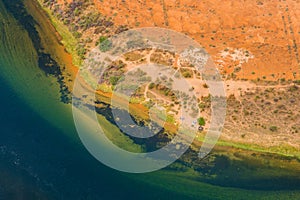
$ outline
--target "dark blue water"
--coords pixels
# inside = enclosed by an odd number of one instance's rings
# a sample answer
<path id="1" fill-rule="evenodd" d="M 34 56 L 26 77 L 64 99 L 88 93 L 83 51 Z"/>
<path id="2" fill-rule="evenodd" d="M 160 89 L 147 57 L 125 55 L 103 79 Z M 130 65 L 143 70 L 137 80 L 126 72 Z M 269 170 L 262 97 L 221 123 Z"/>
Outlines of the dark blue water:
<path id="1" fill-rule="evenodd" d="M 7 199 L 12 199 L 23 196 L 24 199 L 29 199 L 40 196 L 69 199 L 125 199 L 125 196 L 129 196 L 133 195 L 136 198 L 152 199 L 152 197 L 166 196 L 165 192 L 155 189 L 155 193 L 152 192 L 153 187 L 149 188 L 139 185 L 137 182 L 126 179 L 120 174 L 103 166 L 89 155 L 81 145 L 75 142 L 70 142 L 69 138 L 35 113 L 22 102 L 3 80 L 0 80 L 1 96 L 0 104 L 1 109 L 0 118 L 1 124 L 0 147 L 0 162 L 1 170 L 0 174 L 7 173 L 12 180 L 10 182 L 1 178 L 1 195 Z M 167 196 L 175 196 L 171 194 Z M 18 180 L 21 183 L 17 184 Z"/>

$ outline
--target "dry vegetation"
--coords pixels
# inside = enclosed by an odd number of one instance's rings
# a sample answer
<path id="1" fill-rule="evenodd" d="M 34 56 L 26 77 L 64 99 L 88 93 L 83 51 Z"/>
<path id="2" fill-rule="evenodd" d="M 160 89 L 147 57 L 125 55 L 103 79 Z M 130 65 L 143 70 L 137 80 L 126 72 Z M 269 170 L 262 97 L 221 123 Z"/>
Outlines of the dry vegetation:
<path id="1" fill-rule="evenodd" d="M 229 141 L 250 144 L 255 144 L 271 148 L 281 146 L 287 146 L 300 149 L 300 113 L 299 109 L 300 105 L 300 63 L 298 46 L 300 42 L 300 2 L 293 0 L 247 1 L 238 1 L 226 0 L 221 3 L 217 1 L 193 1 L 189 0 L 159 1 L 154 0 L 144 1 L 110 0 L 87 0 L 83 1 L 75 0 L 44 0 L 44 5 L 52 10 L 53 14 L 64 23 L 78 40 L 77 53 L 84 59 L 86 51 L 94 47 L 109 36 L 122 32 L 128 28 L 152 26 L 165 27 L 185 33 L 200 43 L 213 58 L 222 73 L 228 97 L 226 122 L 222 139 Z M 191 105 L 200 110 L 201 114 L 209 121 L 211 103 L 207 85 L 203 81 L 200 74 L 188 63 L 181 61 L 178 67 L 176 55 L 166 51 L 145 49 L 125 54 L 120 60 L 115 62 L 109 67 L 103 83 L 112 86 L 118 81 L 123 73 L 138 65 L 150 62 L 174 67 L 193 85 L 193 89 L 198 96 L 198 105 Z M 155 99 L 165 106 L 170 115 L 177 116 L 179 107 L 173 93 L 159 83 L 167 80 L 158 80 L 154 83 L 144 85 L 137 91 L 134 97 L 141 100 L 142 104 L 146 107 L 154 103 L 154 100 L 146 102 L 147 98 Z M 108 92 L 107 87 L 101 87 L 102 92 Z M 185 106 L 190 106 L 187 101 Z"/>
<path id="2" fill-rule="evenodd" d="M 88 50 L 90 50 L 100 43 L 104 39 L 114 34 L 117 34 L 126 30 L 127 30 L 127 25 L 117 25 L 112 21 L 111 17 L 105 16 L 100 13 L 95 7 L 94 3 L 90 0 L 77 0 L 73 1 L 67 0 L 40 0 L 45 7 L 51 10 L 53 16 L 63 23 L 77 40 L 76 52 L 81 59 L 84 59 Z"/>
<path id="3" fill-rule="evenodd" d="M 127 0 L 93 0 L 93 1 L 102 14 L 111 18 L 114 23 L 120 25 L 126 25 L 130 27 L 146 27 L 153 26 L 169 28 L 186 34 L 193 38 L 202 45 L 213 58 L 225 75 L 225 77 L 240 79 L 254 79 L 276 80 L 281 78 L 290 79 L 299 79 L 300 73 L 299 45 L 300 43 L 300 4 L 298 0 L 283 0 L 255 1 L 251 0 L 239 1 L 226 0 L 221 2 L 208 0 L 201 1 L 183 0 L 166 1 L 148 0 L 131 1 Z M 227 50 L 229 54 L 224 54 Z"/>

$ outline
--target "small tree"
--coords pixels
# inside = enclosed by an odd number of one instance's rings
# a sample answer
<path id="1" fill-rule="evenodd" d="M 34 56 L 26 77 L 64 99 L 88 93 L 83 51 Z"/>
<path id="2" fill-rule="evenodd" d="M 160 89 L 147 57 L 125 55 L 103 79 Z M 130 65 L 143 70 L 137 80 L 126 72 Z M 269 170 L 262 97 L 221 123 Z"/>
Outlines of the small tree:
<path id="1" fill-rule="evenodd" d="M 201 126 L 205 126 L 206 122 L 205 124 L 205 119 L 203 117 L 199 117 L 201 118 L 198 118 L 198 124 Z"/>

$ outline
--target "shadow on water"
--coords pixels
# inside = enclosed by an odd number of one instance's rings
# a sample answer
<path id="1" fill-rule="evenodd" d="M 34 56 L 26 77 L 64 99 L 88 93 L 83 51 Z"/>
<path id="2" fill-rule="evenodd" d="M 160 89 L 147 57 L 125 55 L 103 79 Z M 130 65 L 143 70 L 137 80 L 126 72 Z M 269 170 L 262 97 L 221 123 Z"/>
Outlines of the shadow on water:
<path id="1" fill-rule="evenodd" d="M 93 110 L 94 109 L 99 114 L 103 116 L 112 124 L 118 127 L 122 133 L 131 139 L 136 144 L 141 145 L 146 152 L 151 152 L 156 150 L 160 148 L 165 145 L 172 140 L 172 137 L 169 137 L 165 130 L 155 123 L 153 122 L 147 122 L 138 120 L 133 116 L 125 110 L 115 108 L 117 115 L 123 116 L 124 115 L 129 115 L 131 118 L 133 123 L 131 126 L 127 125 L 132 123 L 131 122 L 119 124 L 121 126 L 118 126 L 115 120 L 119 116 L 113 116 L 111 106 L 102 102 L 96 102 L 99 106 L 101 103 L 101 107 L 95 107 L 91 105 L 85 105 L 88 107 Z M 156 134 L 154 136 L 147 138 L 140 138 L 132 136 L 131 134 L 127 134 L 128 132 L 133 133 L 136 135 L 142 134 L 138 132 L 137 131 L 137 126 L 143 127 L 144 128 L 150 132 L 154 130 L 158 130 Z M 126 130 L 126 132 L 124 131 L 122 130 Z"/>
<path id="2" fill-rule="evenodd" d="M 300 187 L 300 179 L 296 170 L 292 173 L 293 169 L 282 169 L 278 166 L 272 166 L 265 164 L 263 164 L 261 158 L 249 157 L 248 158 L 244 157 L 243 160 L 230 159 L 226 156 L 222 155 L 216 155 L 211 164 L 211 167 L 207 167 L 197 170 L 201 173 L 206 176 L 197 180 L 199 180 L 215 185 L 240 188 L 254 190 L 259 190 L 264 191 L 268 190 L 272 191 L 281 190 L 298 190 Z M 270 157 L 265 160 L 273 158 L 271 154 Z"/>
<path id="3" fill-rule="evenodd" d="M 34 112 L 20 99 L 16 95 L 0 78 L 0 90 L 3 96 L 0 100 L 0 123 L 1 127 L 0 142 L 0 199 L 8 200 L 21 199 L 31 200 L 38 199 L 124 199 L 124 196 L 132 197 L 132 199 L 156 199 L 159 197 L 165 199 L 169 197 L 173 199 L 188 199 L 186 196 L 178 194 L 170 194 L 159 187 L 144 185 L 134 180 L 126 178 L 123 174 L 114 170 L 107 168 L 94 159 L 79 142 L 75 144 L 59 130 L 51 125 Z M 139 192 L 133 192 L 138 188 Z"/>
<path id="4" fill-rule="evenodd" d="M 186 172 L 191 169 L 198 173 L 195 177 L 195 180 L 219 186 L 240 188 L 244 189 L 261 190 L 268 190 L 272 191 L 279 190 L 296 190 L 300 188 L 300 178 L 295 171 L 292 174 L 293 169 L 282 169 L 278 166 L 271 166 L 264 162 L 270 160 L 284 161 L 287 166 L 289 162 L 298 161 L 294 158 L 283 157 L 265 153 L 257 154 L 254 153 L 248 156 L 239 156 L 238 152 L 234 154 L 241 159 L 230 159 L 229 156 L 219 154 L 218 152 L 214 151 L 207 157 L 201 160 L 198 157 L 198 152 L 193 149 L 189 148 L 183 156 L 174 164 L 166 168 L 166 170 Z M 163 130 L 151 138 L 143 139 L 133 137 L 125 133 L 121 131 L 121 132 L 129 137 L 137 144 L 142 145 L 147 152 L 156 150 L 167 144 L 171 139 Z M 101 107 L 95 107 L 96 112 L 104 117 L 112 124 L 116 125 L 111 109 L 110 105 L 103 103 Z M 138 125 L 144 126 L 146 124 L 141 124 L 132 116 L 131 116 L 134 122 Z M 120 113 L 129 111 L 122 110 L 118 110 Z M 90 109 L 94 109 L 94 106 L 89 105 Z"/>
<path id="5" fill-rule="evenodd" d="M 38 55 L 38 66 L 44 71 L 46 75 L 51 75 L 57 78 L 57 82 L 59 83 L 61 96 L 61 101 L 65 103 L 71 103 L 71 95 L 70 91 L 65 83 L 64 77 L 62 74 L 61 68 L 57 62 L 51 57 L 51 55 L 44 52 L 44 48 L 41 43 L 41 39 L 39 34 L 35 27 L 38 24 L 31 15 L 28 14 L 26 9 L 22 0 L 3 0 L 4 4 L 6 8 L 14 17 L 24 29 L 28 32 L 29 36 Z"/>

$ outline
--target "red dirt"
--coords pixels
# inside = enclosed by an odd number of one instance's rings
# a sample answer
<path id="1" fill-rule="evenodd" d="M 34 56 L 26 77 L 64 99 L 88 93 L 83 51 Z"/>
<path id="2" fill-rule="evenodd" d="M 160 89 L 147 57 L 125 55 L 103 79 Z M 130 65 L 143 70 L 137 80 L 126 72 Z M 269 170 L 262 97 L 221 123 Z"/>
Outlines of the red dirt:
<path id="1" fill-rule="evenodd" d="M 239 61 L 234 61 L 229 58 L 223 58 L 219 55 L 225 48 L 241 49 L 252 54 L 254 57 L 241 65 L 241 70 L 235 74 L 238 78 L 276 80 L 280 78 L 293 79 L 300 78 L 300 35 L 300 0 L 288 0 L 284 1 L 278 0 L 261 1 L 245 0 L 240 1 L 232 0 L 204 0 L 200 1 L 190 0 L 95 0 L 93 1 L 102 14 L 112 18 L 117 25 L 122 25 L 126 24 L 133 28 L 136 27 L 146 27 L 153 26 L 169 28 L 186 34 L 198 41 L 213 57 L 217 64 L 219 59 L 225 62 L 219 65 L 220 70 L 229 75 L 239 63 Z"/>

